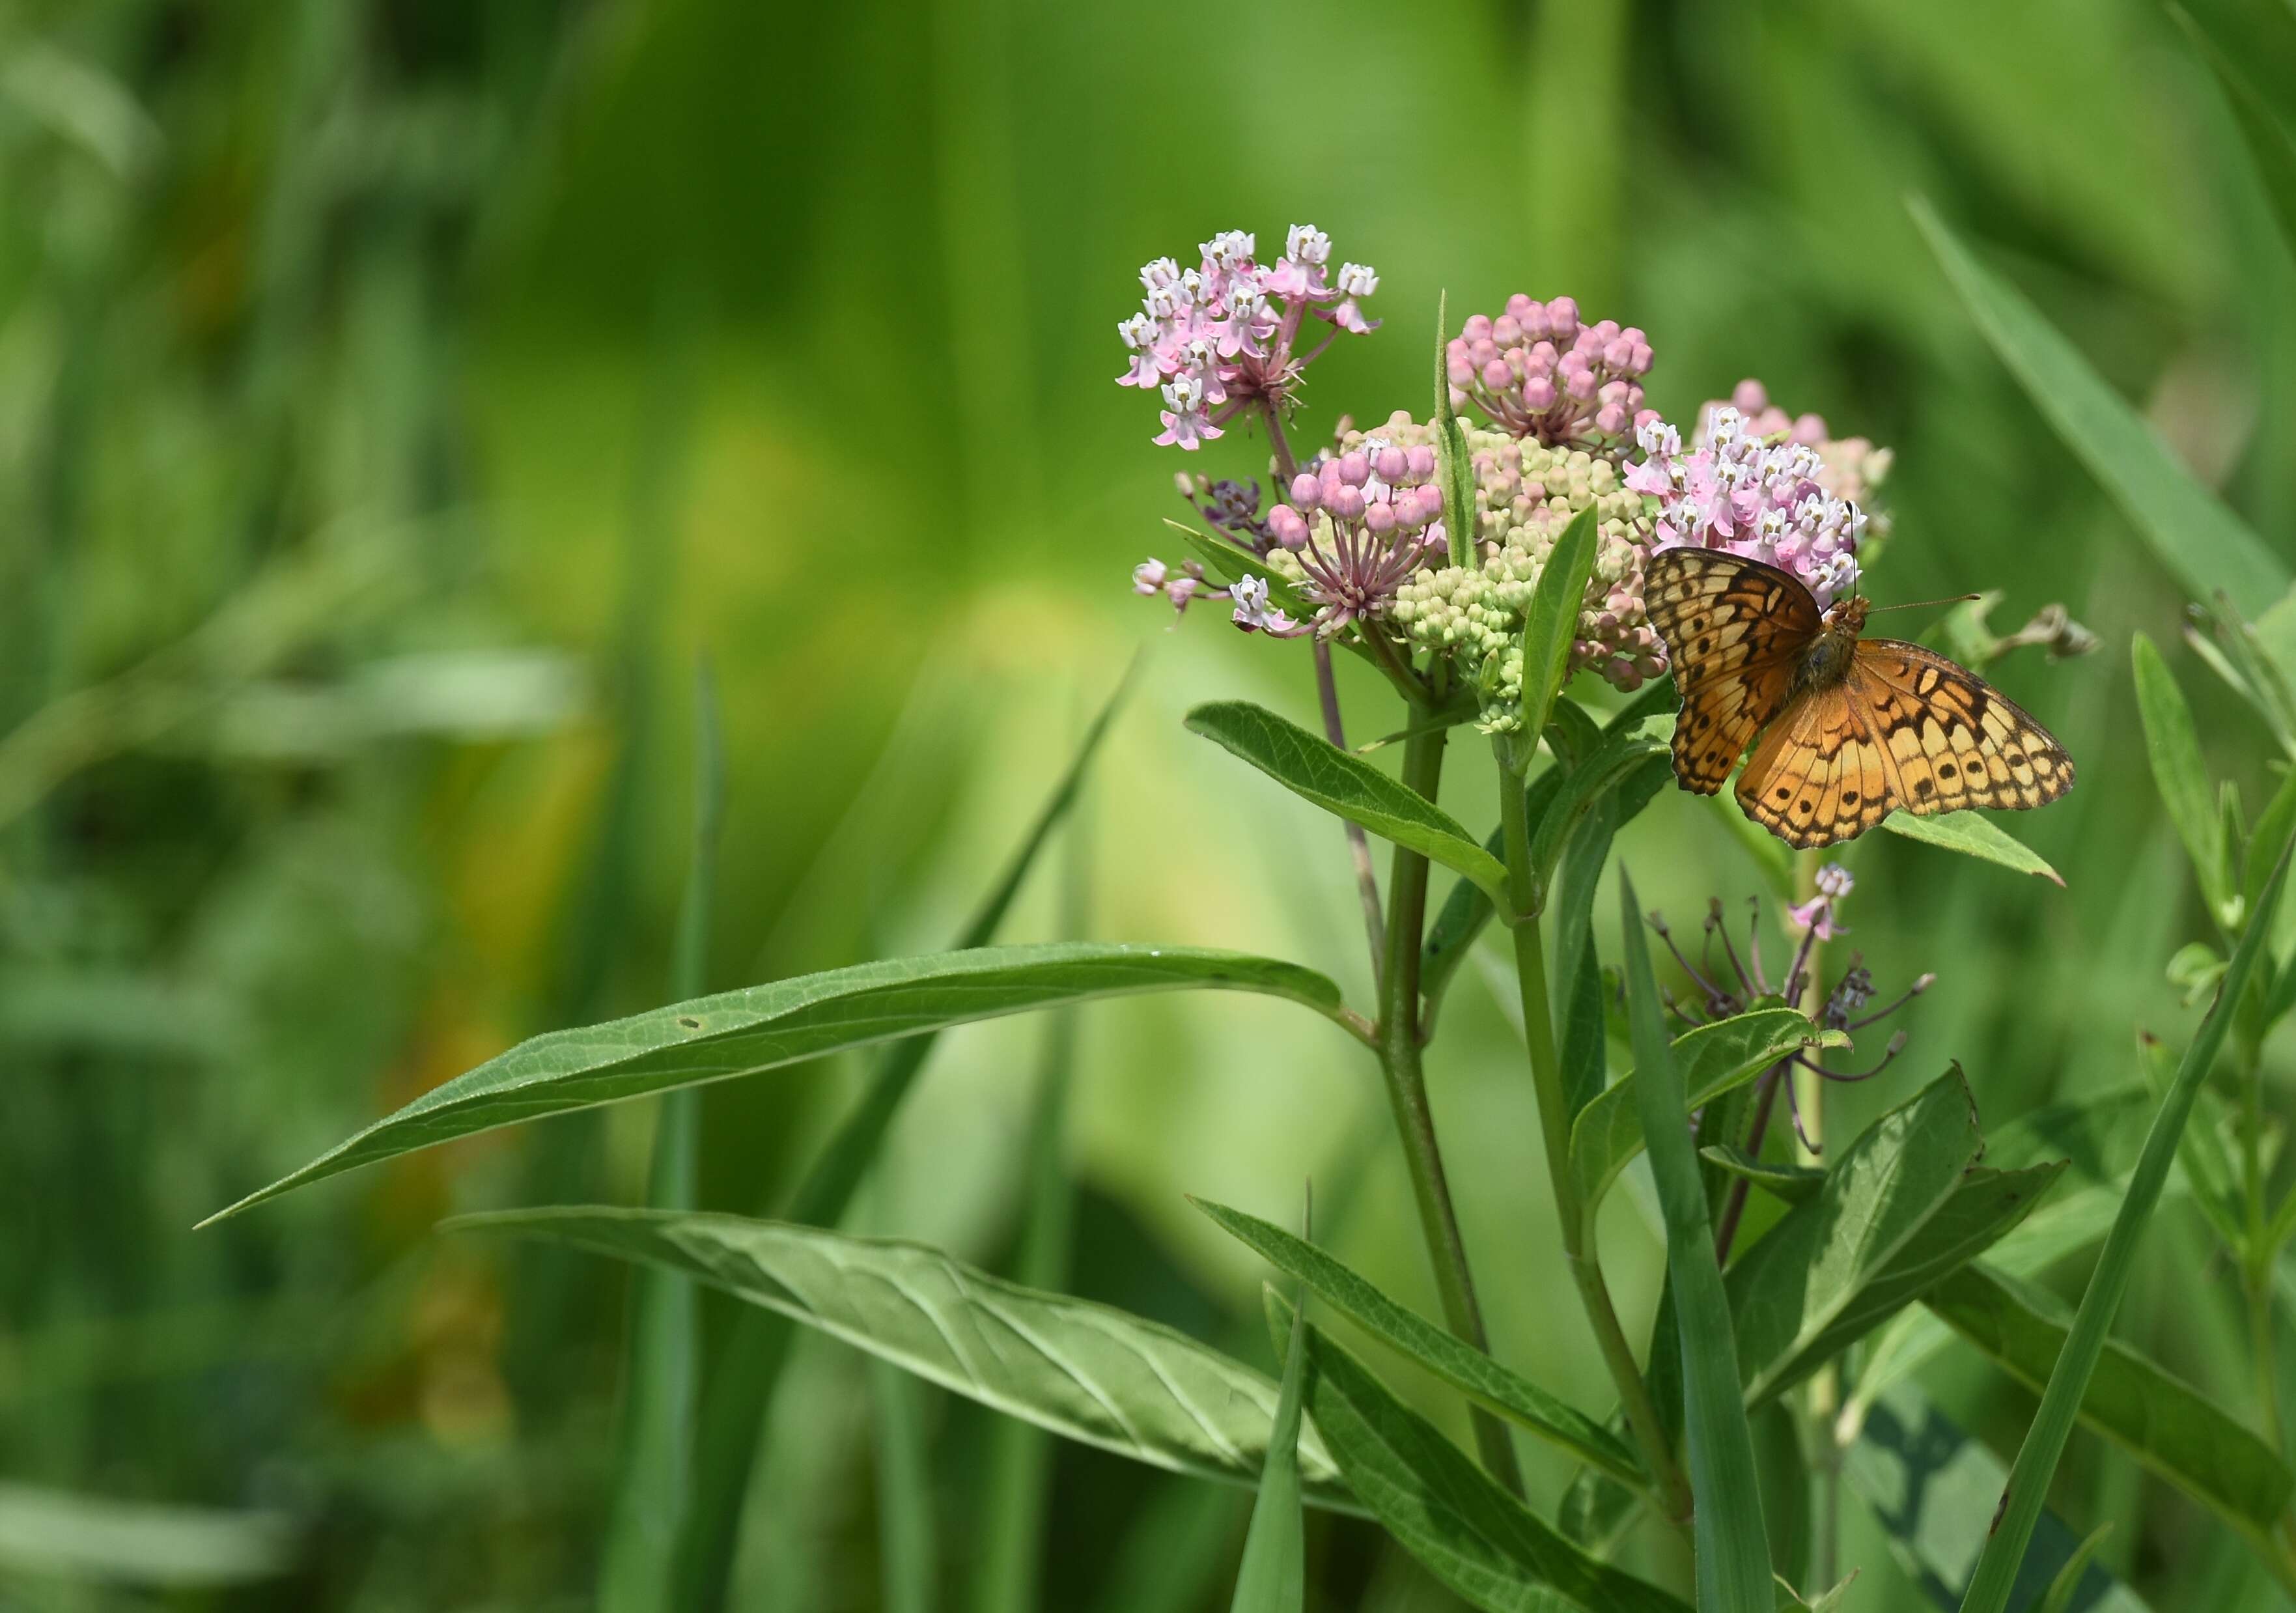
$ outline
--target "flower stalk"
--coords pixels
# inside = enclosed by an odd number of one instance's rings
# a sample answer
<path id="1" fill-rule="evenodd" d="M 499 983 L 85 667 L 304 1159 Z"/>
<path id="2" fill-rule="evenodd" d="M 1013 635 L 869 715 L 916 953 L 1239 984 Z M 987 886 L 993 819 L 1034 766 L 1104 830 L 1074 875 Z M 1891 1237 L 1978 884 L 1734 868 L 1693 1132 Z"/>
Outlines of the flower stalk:
<path id="1" fill-rule="evenodd" d="M 1391 865 L 1383 964 L 1381 972 L 1378 1052 L 1447 1325 L 1457 1337 L 1488 1353 L 1488 1343 L 1434 1130 L 1424 1080 L 1419 1015 L 1420 974 L 1430 871 L 1427 857 L 1398 845 Z M 1413 733 L 1405 742 L 1401 777 L 1406 785 L 1430 801 L 1437 798 L 1447 730 L 1432 725 Z M 1484 1468 L 1519 1495 L 1522 1480 L 1510 1435 L 1499 1419 L 1477 1406 L 1472 1419 Z"/>
<path id="2" fill-rule="evenodd" d="M 1678 1526 L 1687 1524 L 1694 1507 L 1688 1479 L 1678 1464 L 1611 1298 L 1570 1167 L 1569 1136 L 1570 1118 L 1554 1028 L 1522 777 L 1508 766 L 1510 749 L 1503 741 L 1495 747 L 1499 754 L 1502 835 L 1509 882 L 1517 977 L 1534 1089 L 1567 1266 L 1605 1365 L 1616 1386 L 1631 1435 L 1652 1478 L 1662 1513 Z"/>

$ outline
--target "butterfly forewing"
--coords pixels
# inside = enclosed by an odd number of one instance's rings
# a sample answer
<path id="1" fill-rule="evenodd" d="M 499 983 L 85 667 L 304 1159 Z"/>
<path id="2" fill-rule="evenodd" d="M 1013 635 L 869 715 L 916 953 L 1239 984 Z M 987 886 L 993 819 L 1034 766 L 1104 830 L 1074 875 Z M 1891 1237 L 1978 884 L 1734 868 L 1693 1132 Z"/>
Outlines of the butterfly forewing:
<path id="1" fill-rule="evenodd" d="M 1867 640 L 1858 644 L 1848 688 L 1866 709 L 1870 727 L 1886 745 L 1896 773 L 1900 806 L 1920 816 L 1971 807 L 2031 808 L 2055 799 L 2072 785 L 2075 769 L 2070 756 L 2043 727 L 1988 684 L 1945 658 L 1917 645 L 1895 640 Z"/>
<path id="2" fill-rule="evenodd" d="M 1646 575 L 1646 608 L 1651 623 L 1668 646 L 1682 701 L 1673 741 L 1674 769 L 1682 785 L 1702 794 L 1716 793 L 1757 733 L 1780 714 L 1792 692 L 1796 667 L 1823 625 L 1815 600 L 1799 580 L 1776 568 L 1718 551 L 1677 547 L 1653 557 Z"/>

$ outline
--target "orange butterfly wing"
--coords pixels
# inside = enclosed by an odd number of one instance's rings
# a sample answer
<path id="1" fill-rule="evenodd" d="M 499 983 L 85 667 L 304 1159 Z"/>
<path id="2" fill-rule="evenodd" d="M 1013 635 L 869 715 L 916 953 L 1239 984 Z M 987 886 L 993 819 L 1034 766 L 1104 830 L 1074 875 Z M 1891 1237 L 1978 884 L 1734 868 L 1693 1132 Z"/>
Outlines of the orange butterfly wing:
<path id="1" fill-rule="evenodd" d="M 1899 778 L 1893 759 L 1852 681 L 1801 693 L 1766 734 L 1741 775 L 1735 797 L 1747 815 L 1799 849 L 1850 839 L 1880 822 L 1898 803 Z"/>
<path id="2" fill-rule="evenodd" d="M 1895 773 L 1898 804 L 1918 816 L 1975 807 L 2028 809 L 2055 800 L 2073 785 L 2076 772 L 2070 757 L 2046 729 L 1997 691 L 1956 663 L 1919 645 L 1895 640 L 1868 640 L 1858 643 L 1849 684 L 1875 738 L 1885 745 Z"/>
<path id="3" fill-rule="evenodd" d="M 1645 602 L 1649 619 L 1667 647 L 1682 702 L 1673 740 L 1674 771 L 1684 787 L 1707 796 L 1718 792 L 1755 735 L 1781 713 L 1792 691 L 1796 668 L 1823 626 L 1815 600 L 1799 579 L 1775 567 L 1723 552 L 1685 547 L 1663 551 L 1650 561 L 1646 572 Z"/>

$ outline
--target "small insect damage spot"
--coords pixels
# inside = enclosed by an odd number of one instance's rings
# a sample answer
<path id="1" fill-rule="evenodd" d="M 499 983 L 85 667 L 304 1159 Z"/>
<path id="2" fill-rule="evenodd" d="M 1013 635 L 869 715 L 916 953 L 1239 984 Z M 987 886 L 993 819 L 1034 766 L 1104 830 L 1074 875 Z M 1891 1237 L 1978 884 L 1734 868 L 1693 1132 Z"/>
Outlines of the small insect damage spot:
<path id="1" fill-rule="evenodd" d="M 677 1023 L 683 1028 L 688 1030 L 697 1030 L 702 1028 L 702 1022 L 700 1019 L 691 1016 L 679 1016 Z"/>

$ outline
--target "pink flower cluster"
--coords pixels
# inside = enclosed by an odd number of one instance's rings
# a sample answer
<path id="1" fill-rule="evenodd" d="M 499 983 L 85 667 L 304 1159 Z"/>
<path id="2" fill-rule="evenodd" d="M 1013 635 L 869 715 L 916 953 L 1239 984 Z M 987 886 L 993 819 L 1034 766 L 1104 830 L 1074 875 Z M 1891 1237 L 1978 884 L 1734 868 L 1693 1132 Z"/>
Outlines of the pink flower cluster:
<path id="1" fill-rule="evenodd" d="M 1652 350 L 1643 331 L 1606 320 L 1582 325 L 1577 302 L 1566 295 L 1543 304 L 1517 293 L 1496 321 L 1478 314 L 1466 320 L 1462 335 L 1447 343 L 1446 362 L 1454 407 L 1472 404 L 1502 430 L 1553 446 L 1599 448 L 1620 443 L 1643 413 L 1644 391 L 1638 381 L 1652 365 Z"/>
<path id="2" fill-rule="evenodd" d="M 1855 881 L 1848 871 L 1838 863 L 1828 863 L 1819 869 L 1815 879 L 1816 893 L 1808 902 L 1787 908 L 1786 918 L 1789 925 L 1797 935 L 1813 935 L 1819 943 L 1829 942 L 1847 930 L 1836 921 L 1836 905 L 1851 892 Z"/>
<path id="3" fill-rule="evenodd" d="M 1822 609 L 1855 590 L 1858 575 L 1855 553 L 1868 520 L 1857 504 L 1832 492 L 1824 483 L 1825 464 L 1816 446 L 1790 438 L 1772 441 L 1750 434 L 1739 409 L 1725 405 L 1710 412 L 1701 440 L 1686 451 L 1677 429 L 1652 416 L 1639 424 L 1636 438 L 1645 457 L 1627 475 L 1626 487 L 1659 503 L 1652 553 L 1688 544 L 1724 550 L 1777 566 L 1793 574 L 1808 586 Z"/>
<path id="4" fill-rule="evenodd" d="M 1301 370 L 1330 340 L 1302 355 L 1296 351 L 1303 327 L 1309 317 L 1357 334 L 1375 327 L 1362 313 L 1361 301 L 1378 289 L 1378 275 L 1368 266 L 1347 262 L 1329 279 L 1330 239 L 1312 225 L 1297 225 L 1289 231 L 1284 255 L 1270 266 L 1255 263 L 1256 237 L 1232 230 L 1200 245 L 1201 266 L 1184 270 L 1172 258 L 1157 258 L 1139 272 L 1144 295 L 1142 311 L 1119 323 L 1119 333 L 1132 358 L 1119 384 L 1161 389 L 1163 430 L 1153 441 L 1190 450 L 1222 435 L 1225 422 L 1243 407 L 1288 400 Z"/>
<path id="5" fill-rule="evenodd" d="M 1423 568 L 1448 559 L 1448 537 L 1440 520 L 1443 499 L 1434 482 L 1438 456 L 1430 446 L 1405 447 L 1371 438 L 1358 449 L 1332 456 L 1296 476 L 1289 490 L 1291 501 L 1269 511 L 1268 526 L 1276 545 L 1297 560 L 1300 594 L 1319 606 L 1311 626 L 1324 637 L 1337 634 L 1354 622 L 1384 613 L 1402 584 Z M 1247 627 L 1265 625 L 1248 621 L 1240 607 L 1235 619 Z"/>

